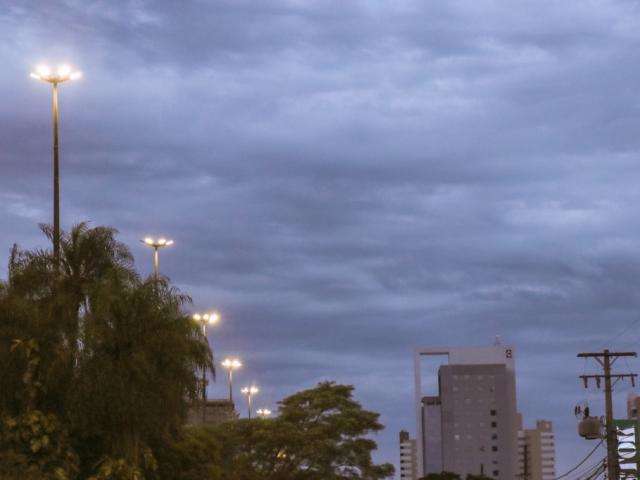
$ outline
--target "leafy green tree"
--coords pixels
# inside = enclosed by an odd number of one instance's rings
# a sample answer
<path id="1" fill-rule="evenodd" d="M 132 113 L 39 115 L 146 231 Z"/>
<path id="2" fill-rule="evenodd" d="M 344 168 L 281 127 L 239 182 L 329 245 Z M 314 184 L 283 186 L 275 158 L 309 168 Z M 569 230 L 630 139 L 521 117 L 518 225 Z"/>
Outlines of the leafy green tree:
<path id="1" fill-rule="evenodd" d="M 78 471 L 78 459 L 71 447 L 67 432 L 55 414 L 46 414 L 34 407 L 41 385 L 37 379 L 40 363 L 38 343 L 33 340 L 26 341 L 15 340 L 10 351 L 17 355 L 24 355 L 27 366 L 22 378 L 24 384 L 26 410 L 16 417 L 5 413 L 0 416 L 0 477 L 4 480 L 72 480 Z"/>
<path id="2" fill-rule="evenodd" d="M 177 474 L 176 457 L 160 459 L 160 472 L 172 472 L 165 479 L 191 480 L 198 478 L 207 478 L 215 480 L 301 480 L 382 479 L 393 475 L 394 468 L 389 464 L 376 465 L 370 455 L 376 448 L 376 443 L 367 435 L 380 431 L 383 427 L 378 421 L 379 414 L 365 410 L 352 397 L 353 387 L 326 382 L 312 389 L 302 391 L 280 401 L 279 416 L 272 419 L 241 420 L 224 424 L 218 428 L 205 430 L 187 439 L 191 444 L 197 439 L 200 446 L 196 451 L 204 453 L 206 444 L 213 453 L 207 459 L 206 455 L 196 454 L 201 467 L 210 470 L 202 475 L 192 467 L 182 464 L 184 475 Z M 182 451 L 186 450 L 185 442 L 177 446 Z"/>
<path id="3" fill-rule="evenodd" d="M 184 420 L 188 403 L 199 397 L 202 388 L 196 372 L 199 368 L 212 366 L 211 351 L 201 331 L 182 310 L 190 299 L 170 286 L 165 279 L 141 279 L 135 272 L 130 251 L 115 238 L 116 230 L 103 227 L 90 228 L 82 223 L 62 236 L 60 269 L 56 267 L 51 252 L 44 250 L 23 251 L 14 246 L 10 259 L 8 280 L 0 285 L 0 364 L 10 367 L 0 372 L 0 414 L 18 418 L 33 410 L 53 415 L 62 422 L 80 459 L 80 476 L 87 479 L 97 467 L 96 478 L 133 478 L 154 470 L 153 447 L 175 439 Z M 11 343 L 15 339 L 39 344 L 39 369 L 30 374 L 28 358 L 12 354 Z M 24 375 L 31 375 L 39 387 L 36 395 L 30 393 L 23 380 Z M 45 235 L 51 236 L 50 228 L 44 226 Z"/>

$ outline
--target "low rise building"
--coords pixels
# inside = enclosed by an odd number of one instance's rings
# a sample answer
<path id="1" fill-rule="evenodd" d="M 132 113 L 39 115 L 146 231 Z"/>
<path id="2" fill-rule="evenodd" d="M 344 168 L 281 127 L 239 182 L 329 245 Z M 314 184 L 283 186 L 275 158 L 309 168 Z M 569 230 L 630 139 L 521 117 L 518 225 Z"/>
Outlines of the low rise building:
<path id="1" fill-rule="evenodd" d="M 556 478 L 555 465 L 555 440 L 551 421 L 543 420 L 538 420 L 534 429 L 525 429 L 521 427 L 518 433 L 518 478 L 525 480 L 552 480 Z"/>
<path id="2" fill-rule="evenodd" d="M 189 409 L 187 423 L 191 425 L 217 425 L 238 419 L 238 414 L 235 410 L 234 403 L 226 399 L 207 399 L 206 403 L 199 401 L 192 404 Z"/>

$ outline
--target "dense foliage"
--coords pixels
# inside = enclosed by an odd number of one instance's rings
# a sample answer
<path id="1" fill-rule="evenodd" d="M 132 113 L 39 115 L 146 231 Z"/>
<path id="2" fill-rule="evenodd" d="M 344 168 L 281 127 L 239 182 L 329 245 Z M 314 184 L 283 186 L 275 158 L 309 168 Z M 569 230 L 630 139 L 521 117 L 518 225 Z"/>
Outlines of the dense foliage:
<path id="1" fill-rule="evenodd" d="M 132 256 L 126 247 L 116 240 L 114 229 L 81 224 L 62 236 L 60 266 L 56 265 L 50 250 L 23 251 L 14 246 L 10 257 L 8 280 L 0 284 L 0 399 L 0 464 L 11 467 L 17 478 L 100 478 L 142 478 L 143 472 L 152 472 L 156 464 L 152 447 L 175 439 L 184 419 L 189 401 L 198 397 L 201 385 L 196 374 L 197 369 L 211 365 L 211 353 L 201 331 L 181 309 L 188 298 L 169 286 L 166 280 L 141 279 L 133 268 Z M 44 233 L 51 237 L 50 228 L 44 228 Z"/>
<path id="2" fill-rule="evenodd" d="M 363 409 L 352 397 L 353 387 L 326 382 L 314 388 L 291 395 L 280 402 L 279 415 L 272 419 L 241 420 L 224 424 L 216 428 L 197 428 L 187 432 L 182 441 L 177 443 L 160 462 L 165 479 L 192 480 L 206 478 L 214 480 L 301 480 L 382 479 L 393 475 L 394 468 L 389 464 L 375 465 L 370 456 L 377 444 L 366 436 L 383 428 L 378 421 L 378 414 Z"/>

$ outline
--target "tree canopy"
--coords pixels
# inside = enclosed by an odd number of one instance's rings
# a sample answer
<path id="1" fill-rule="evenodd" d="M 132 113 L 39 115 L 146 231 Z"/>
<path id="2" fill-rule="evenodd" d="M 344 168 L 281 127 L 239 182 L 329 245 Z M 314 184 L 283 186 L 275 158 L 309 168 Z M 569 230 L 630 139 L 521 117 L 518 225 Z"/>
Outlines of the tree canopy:
<path id="1" fill-rule="evenodd" d="M 376 442 L 367 436 L 384 428 L 378 421 L 378 414 L 365 410 L 352 397 L 354 387 L 325 382 L 314 388 L 302 391 L 286 398 L 279 403 L 279 415 L 272 419 L 241 420 L 224 424 L 216 428 L 202 429 L 192 429 L 173 449 L 189 452 L 190 462 L 176 464 L 175 457 L 167 457 L 167 465 L 160 469 L 171 474 L 165 478 L 188 480 L 206 478 L 218 480 L 301 480 L 382 479 L 393 475 L 394 469 L 390 464 L 376 465 L 370 456 L 376 447 Z"/>
<path id="2" fill-rule="evenodd" d="M 213 366 L 211 351 L 199 328 L 182 309 L 190 299 L 170 286 L 166 279 L 142 279 L 134 270 L 132 257 L 127 247 L 116 239 L 114 229 L 80 224 L 61 236 L 61 266 L 56 265 L 51 250 L 24 251 L 14 246 L 10 257 L 8 279 L 0 284 L 0 364 L 8 366 L 0 371 L 0 412 L 4 421 L 0 425 L 0 454 L 25 460 L 24 473 L 28 472 L 30 459 L 36 456 L 31 444 L 18 446 L 12 432 L 38 420 L 37 430 L 53 429 L 77 453 L 79 478 L 86 478 L 95 471 L 99 478 L 118 478 L 117 471 L 126 472 L 121 477 L 130 477 L 137 471 L 153 470 L 155 463 L 151 446 L 175 438 L 184 420 L 189 402 L 199 396 L 202 386 L 196 374 L 198 368 Z M 28 355 L 16 348 L 15 344 L 31 346 Z M 18 457 L 12 452 L 31 451 L 31 456 Z M 50 227 L 43 227 L 44 234 L 51 237 Z M 67 475 L 72 476 L 75 468 L 67 468 Z"/>

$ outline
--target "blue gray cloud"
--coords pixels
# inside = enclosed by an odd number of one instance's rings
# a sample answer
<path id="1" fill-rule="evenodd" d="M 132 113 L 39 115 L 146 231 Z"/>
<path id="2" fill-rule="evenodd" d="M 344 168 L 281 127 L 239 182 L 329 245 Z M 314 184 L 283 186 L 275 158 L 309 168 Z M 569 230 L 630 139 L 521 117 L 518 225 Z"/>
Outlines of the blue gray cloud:
<path id="1" fill-rule="evenodd" d="M 235 352 L 246 358 L 241 380 L 261 383 L 266 403 L 327 377 L 354 384 L 364 404 L 381 412 L 388 428 L 380 437 L 379 459 L 397 461 L 396 434 L 400 428 L 414 428 L 411 349 L 418 344 L 489 344 L 497 334 L 518 348 L 518 401 L 527 421 L 550 417 L 558 430 L 559 471 L 573 463 L 587 446 L 576 437 L 572 406 L 588 398 L 597 411 L 599 395 L 582 390 L 576 378 L 587 366 L 574 358 L 577 351 L 612 346 L 636 348 L 640 340 L 637 327 L 616 336 L 639 317 L 638 202 L 640 12 L 636 2 L 604 0 L 582 2 L 457 0 L 452 2 L 308 1 L 81 2 L 72 0 L 7 2 L 0 16 L 3 106 L 0 110 L 0 224 L 0 247 L 44 245 L 35 224 L 48 221 L 50 212 L 49 91 L 27 77 L 30 68 L 40 61 L 72 61 L 86 73 L 83 82 L 61 87 L 64 225 L 84 220 L 116 226 L 136 255 L 140 270 L 149 271 L 149 255 L 137 240 L 146 233 L 164 233 L 176 239 L 175 247 L 162 253 L 162 271 L 194 297 L 195 308 L 219 307 L 225 319 L 211 338 L 220 355 Z M 621 387 L 617 409 L 622 412 L 625 389 Z M 223 396 L 221 383 L 211 393 Z"/>

